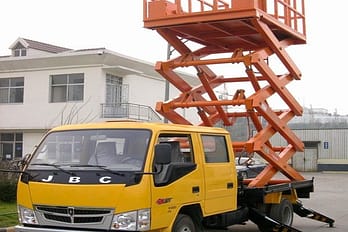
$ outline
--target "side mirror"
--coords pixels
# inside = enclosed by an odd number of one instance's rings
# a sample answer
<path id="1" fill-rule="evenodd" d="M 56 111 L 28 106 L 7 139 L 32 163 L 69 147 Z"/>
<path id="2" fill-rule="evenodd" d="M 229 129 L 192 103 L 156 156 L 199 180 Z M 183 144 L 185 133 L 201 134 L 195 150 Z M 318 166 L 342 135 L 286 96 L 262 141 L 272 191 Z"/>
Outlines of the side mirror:
<path id="1" fill-rule="evenodd" d="M 161 164 L 159 165 L 169 164 L 171 161 L 171 155 L 170 157 L 171 149 L 171 145 L 167 143 L 160 143 L 155 146 L 155 164 Z"/>

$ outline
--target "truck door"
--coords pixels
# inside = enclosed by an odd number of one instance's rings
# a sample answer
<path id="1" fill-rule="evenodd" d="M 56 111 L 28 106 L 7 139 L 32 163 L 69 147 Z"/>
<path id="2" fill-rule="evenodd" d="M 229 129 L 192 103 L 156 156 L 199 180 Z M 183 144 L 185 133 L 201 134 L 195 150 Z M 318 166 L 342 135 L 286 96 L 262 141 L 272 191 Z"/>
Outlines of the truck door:
<path id="1" fill-rule="evenodd" d="M 237 206 L 237 177 L 234 163 L 229 156 L 229 152 L 233 152 L 227 144 L 225 135 L 201 135 L 201 138 L 204 156 L 204 169 L 205 191 L 205 200 L 204 209 L 206 214 L 212 214 L 227 211 L 235 210 Z"/>
<path id="2" fill-rule="evenodd" d="M 163 133 L 159 135 L 158 143 L 169 144 L 171 148 L 170 157 L 171 162 L 165 165 L 156 167 L 154 171 L 160 173 L 153 175 L 154 185 L 155 185 L 152 191 L 152 197 L 153 201 L 152 206 L 152 228 L 158 228 L 165 227 L 171 224 L 176 217 L 181 207 L 190 204 L 196 204 L 203 199 L 203 176 L 202 171 L 196 163 L 192 144 L 191 135 L 179 133 Z"/>

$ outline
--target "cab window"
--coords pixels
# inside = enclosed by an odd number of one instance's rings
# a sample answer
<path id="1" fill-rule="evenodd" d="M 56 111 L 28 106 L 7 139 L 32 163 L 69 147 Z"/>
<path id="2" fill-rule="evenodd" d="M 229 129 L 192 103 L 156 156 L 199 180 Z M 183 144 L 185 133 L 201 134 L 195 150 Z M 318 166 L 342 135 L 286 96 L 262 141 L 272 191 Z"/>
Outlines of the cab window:
<path id="1" fill-rule="evenodd" d="M 202 135 L 201 137 L 204 151 L 205 161 L 207 163 L 220 163 L 229 162 L 229 157 L 228 155 L 226 141 L 224 136 L 216 135 Z"/>
<path id="2" fill-rule="evenodd" d="M 166 143 L 170 144 L 172 149 L 171 156 L 171 162 L 183 162 L 185 163 L 190 162 L 194 162 L 193 158 L 193 153 L 190 136 L 189 135 L 177 134 L 161 134 L 159 138 L 159 143 Z"/>

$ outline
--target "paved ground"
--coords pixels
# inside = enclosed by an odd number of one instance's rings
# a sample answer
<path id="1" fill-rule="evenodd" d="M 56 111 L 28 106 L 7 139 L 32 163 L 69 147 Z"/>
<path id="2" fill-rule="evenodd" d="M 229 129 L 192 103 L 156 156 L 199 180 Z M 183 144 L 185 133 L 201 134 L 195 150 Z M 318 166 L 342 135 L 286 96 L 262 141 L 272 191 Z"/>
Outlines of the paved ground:
<path id="1" fill-rule="evenodd" d="M 302 173 L 306 178 L 310 179 L 314 176 L 314 185 L 315 191 L 311 194 L 311 198 L 302 200 L 303 204 L 306 208 L 310 208 L 334 219 L 335 221 L 333 228 L 329 228 L 328 225 L 323 223 L 295 215 L 293 226 L 298 229 L 304 232 L 348 232 L 348 173 Z M 250 222 L 243 226 L 231 226 L 227 231 L 250 232 L 257 232 L 258 230 L 254 224 Z"/>

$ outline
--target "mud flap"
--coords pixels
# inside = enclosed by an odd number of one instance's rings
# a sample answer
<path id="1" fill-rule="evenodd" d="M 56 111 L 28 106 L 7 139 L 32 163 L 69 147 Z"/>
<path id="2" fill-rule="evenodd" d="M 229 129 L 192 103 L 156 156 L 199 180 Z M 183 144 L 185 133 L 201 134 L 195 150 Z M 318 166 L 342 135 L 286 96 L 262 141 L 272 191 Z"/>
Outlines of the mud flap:
<path id="1" fill-rule="evenodd" d="M 317 212 L 311 209 L 308 209 L 304 207 L 300 201 L 297 201 L 297 203 L 293 205 L 294 212 L 301 217 L 306 217 L 315 220 L 330 224 L 329 225 L 329 227 L 333 227 L 335 220 Z"/>
<path id="2" fill-rule="evenodd" d="M 301 232 L 301 231 L 295 228 L 286 225 L 276 221 L 260 212 L 256 209 L 250 208 L 249 211 L 249 219 L 257 225 L 258 225 L 260 231 L 265 232 Z"/>

